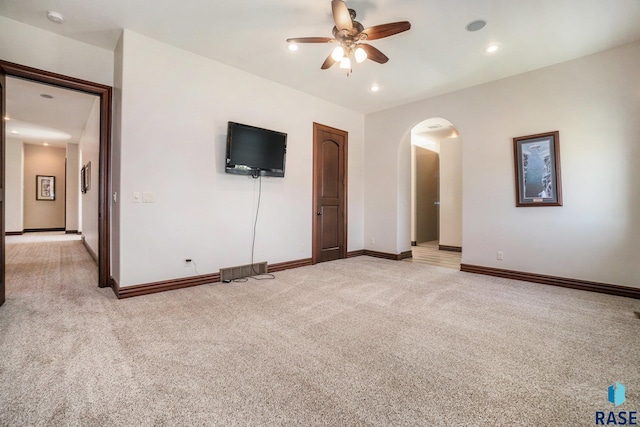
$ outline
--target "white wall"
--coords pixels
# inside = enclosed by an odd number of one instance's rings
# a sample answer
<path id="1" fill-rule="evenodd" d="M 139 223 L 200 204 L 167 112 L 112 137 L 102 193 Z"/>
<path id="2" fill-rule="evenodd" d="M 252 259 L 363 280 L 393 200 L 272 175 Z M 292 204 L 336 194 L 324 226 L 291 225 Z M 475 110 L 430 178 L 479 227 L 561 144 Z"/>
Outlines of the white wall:
<path id="1" fill-rule="evenodd" d="M 406 201 L 410 191 L 410 128 L 427 117 L 447 117 L 463 136 L 463 263 L 636 287 L 640 287 L 640 193 L 639 143 L 640 124 L 640 41 L 614 49 L 532 72 L 368 115 L 366 121 L 365 179 L 365 243 L 370 248 L 370 237 L 376 235 L 376 250 L 398 253 L 408 249 L 410 240 L 410 213 Z M 512 137 L 559 130 L 564 207 L 516 208 Z M 496 261 L 497 250 L 504 251 L 504 262 Z"/>
<path id="2" fill-rule="evenodd" d="M 80 230 L 79 218 L 79 199 L 80 195 L 79 180 L 79 148 L 78 144 L 67 143 L 66 148 L 66 206 L 65 204 L 66 231 L 76 231 Z"/>
<path id="3" fill-rule="evenodd" d="M 113 85 L 113 52 L 87 44 L 0 16 L 0 59 L 90 81 L 107 85 Z"/>
<path id="4" fill-rule="evenodd" d="M 121 96 L 121 105 L 116 105 L 119 139 L 114 150 L 119 151 L 119 165 L 113 166 L 121 175 L 114 180 L 114 191 L 119 192 L 119 242 L 113 253 L 119 252 L 119 285 L 126 286 L 195 275 L 192 268 L 184 265 L 184 258 L 195 259 L 200 274 L 219 272 L 219 268 L 245 264 L 251 262 L 251 235 L 258 194 L 258 181 L 242 176 L 224 174 L 224 162 L 227 121 L 235 121 L 289 133 L 285 178 L 263 178 L 262 197 L 255 249 L 255 261 L 274 263 L 311 258 L 312 204 L 312 151 L 313 121 L 345 130 L 349 133 L 348 220 L 348 250 L 363 248 L 364 187 L 363 174 L 364 116 L 275 83 L 125 30 L 121 49 L 116 49 L 116 64 L 122 75 L 117 77 L 116 100 Z M 155 194 L 155 203 L 133 203 L 132 192 L 151 192 Z"/>
<path id="5" fill-rule="evenodd" d="M 93 105 L 83 132 L 79 142 L 80 160 L 80 167 L 91 162 L 90 175 L 90 189 L 84 194 L 80 193 L 81 225 L 82 236 L 85 242 L 92 250 L 95 255 L 98 255 L 99 243 L 98 204 L 99 206 L 99 153 L 100 143 L 99 139 L 100 111 L 100 105 L 99 98 L 95 97 Z"/>
<path id="6" fill-rule="evenodd" d="M 123 34 L 121 34 L 114 52 L 114 76 L 113 97 L 112 128 L 111 165 L 112 169 L 111 174 L 112 197 L 111 208 L 111 243 L 110 247 L 111 251 L 111 276 L 117 283 L 121 283 L 120 276 L 120 228 L 120 218 L 121 216 L 120 207 L 122 200 L 122 193 L 120 192 L 121 166 L 122 102 L 123 58 Z"/>
<path id="7" fill-rule="evenodd" d="M 455 138 L 448 138 L 441 140 L 440 149 L 440 205 L 439 244 L 445 246 L 462 247 L 462 144 L 460 136 Z"/>
<path id="8" fill-rule="evenodd" d="M 24 228 L 23 223 L 23 199 L 24 177 L 23 171 L 24 165 L 24 153 L 22 140 L 6 138 L 5 165 L 5 228 L 7 232 L 22 232 Z"/>

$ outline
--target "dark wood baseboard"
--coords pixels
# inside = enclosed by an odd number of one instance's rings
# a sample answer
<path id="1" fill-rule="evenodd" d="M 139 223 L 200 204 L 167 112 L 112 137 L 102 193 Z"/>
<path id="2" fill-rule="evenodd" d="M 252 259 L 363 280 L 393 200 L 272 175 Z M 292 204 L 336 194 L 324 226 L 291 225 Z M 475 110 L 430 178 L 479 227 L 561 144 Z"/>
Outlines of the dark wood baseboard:
<path id="1" fill-rule="evenodd" d="M 365 255 L 365 250 L 359 250 L 355 251 L 352 251 L 347 253 L 347 258 L 349 258 L 361 256 Z"/>
<path id="2" fill-rule="evenodd" d="M 487 275 L 530 282 L 595 292 L 640 299 L 640 288 L 635 288 L 617 285 L 593 282 L 576 279 L 557 277 L 524 272 L 514 271 L 474 265 L 462 264 L 460 270 L 464 272 Z"/>
<path id="3" fill-rule="evenodd" d="M 401 260 L 412 257 L 412 251 L 406 251 L 399 254 L 394 254 L 375 251 L 368 250 L 364 250 L 362 255 L 364 255 L 379 258 L 387 259 L 396 261 Z"/>
<path id="4" fill-rule="evenodd" d="M 439 245 L 439 250 L 455 252 L 462 252 L 462 247 L 452 246 L 443 245 Z"/>
<path id="5" fill-rule="evenodd" d="M 111 288 L 116 296 L 117 297 L 118 297 L 119 291 L 119 285 L 115 279 L 111 276 L 109 282 Z"/>
<path id="6" fill-rule="evenodd" d="M 98 263 L 98 257 L 97 255 L 89 245 L 87 244 L 85 239 L 84 236 L 81 239 L 82 242 L 87 251 L 95 262 Z"/>
<path id="7" fill-rule="evenodd" d="M 145 295 L 172 290 L 180 289 L 195 286 L 214 283 L 220 281 L 220 276 L 218 272 L 214 274 L 209 274 L 169 280 L 144 284 L 131 286 L 121 287 L 112 279 L 114 291 L 119 299 Z"/>
<path id="8" fill-rule="evenodd" d="M 7 236 L 22 235 L 26 232 L 50 231 L 65 231 L 65 234 L 80 234 L 82 233 L 77 231 L 79 230 L 74 230 L 54 229 L 27 229 L 23 231 L 9 231 L 5 232 L 6 237 Z"/>
<path id="9" fill-rule="evenodd" d="M 117 297 L 120 299 L 179 289 L 195 286 L 220 282 L 220 273 L 215 273 L 163 281 L 138 285 L 122 287 L 111 277 L 111 285 Z M 304 259 L 268 265 L 268 272 L 271 273 L 289 269 L 312 265 L 312 258 Z"/>
<path id="10" fill-rule="evenodd" d="M 364 250 L 364 254 L 362 255 L 368 256 L 385 259 L 392 260 L 398 260 L 397 255 L 381 252 L 368 250 Z"/>
<path id="11" fill-rule="evenodd" d="M 113 290 L 118 299 L 126 298 L 185 288 L 195 286 L 220 282 L 220 274 L 216 273 L 156 282 L 130 286 L 122 287 L 111 277 L 110 283 Z M 361 256 L 365 255 L 392 260 L 396 261 L 412 257 L 412 251 L 406 251 L 399 254 L 394 254 L 365 250 L 358 250 L 347 253 L 347 258 Z M 268 265 L 268 272 L 270 273 L 312 265 L 312 258 L 303 259 L 273 264 Z M 90 253 L 92 253 L 89 247 L 85 244 Z"/>
<path id="12" fill-rule="evenodd" d="M 303 259 L 294 261 L 285 262 L 267 265 L 267 269 L 269 273 L 275 272 L 312 265 L 312 258 Z"/>

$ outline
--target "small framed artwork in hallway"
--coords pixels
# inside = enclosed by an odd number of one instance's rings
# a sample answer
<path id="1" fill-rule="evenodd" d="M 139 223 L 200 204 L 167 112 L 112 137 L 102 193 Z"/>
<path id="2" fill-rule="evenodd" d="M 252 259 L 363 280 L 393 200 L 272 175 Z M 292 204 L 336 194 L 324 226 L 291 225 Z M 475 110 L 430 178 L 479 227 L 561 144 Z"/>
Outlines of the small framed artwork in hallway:
<path id="1" fill-rule="evenodd" d="M 36 200 L 43 201 L 55 201 L 55 176 L 36 175 Z"/>

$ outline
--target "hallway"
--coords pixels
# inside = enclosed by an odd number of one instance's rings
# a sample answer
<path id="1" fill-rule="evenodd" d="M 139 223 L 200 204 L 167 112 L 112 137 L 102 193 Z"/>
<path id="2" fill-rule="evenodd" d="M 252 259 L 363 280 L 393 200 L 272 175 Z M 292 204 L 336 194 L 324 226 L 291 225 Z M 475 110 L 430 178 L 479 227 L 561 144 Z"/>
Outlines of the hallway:
<path id="1" fill-rule="evenodd" d="M 404 261 L 421 263 L 460 270 L 461 257 L 461 253 L 449 251 L 439 250 L 438 242 L 437 240 L 428 242 L 420 243 L 416 246 L 412 246 L 412 257 Z"/>
<path id="2" fill-rule="evenodd" d="M 51 298 L 54 292 L 98 291 L 97 265 L 81 242 L 81 236 L 77 234 L 66 234 L 62 232 L 37 232 L 5 237 L 5 246 L 6 268 L 5 278 L 6 288 L 6 305 L 10 305 L 17 300 L 27 300 L 31 298 L 44 299 Z"/>

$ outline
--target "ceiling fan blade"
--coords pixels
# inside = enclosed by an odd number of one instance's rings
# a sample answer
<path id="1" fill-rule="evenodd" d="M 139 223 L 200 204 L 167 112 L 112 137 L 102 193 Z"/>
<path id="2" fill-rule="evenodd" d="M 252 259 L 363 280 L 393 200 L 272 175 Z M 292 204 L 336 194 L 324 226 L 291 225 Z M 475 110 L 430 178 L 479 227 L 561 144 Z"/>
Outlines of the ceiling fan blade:
<path id="1" fill-rule="evenodd" d="M 330 54 L 326 59 L 322 65 L 321 68 L 323 70 L 330 68 L 336 61 L 332 58 L 332 54 Z"/>
<path id="2" fill-rule="evenodd" d="M 344 30 L 351 31 L 353 27 L 352 20 L 348 9 L 344 1 L 340 0 L 332 0 L 332 12 L 336 28 L 340 31 Z"/>
<path id="3" fill-rule="evenodd" d="M 292 38 L 286 39 L 287 44 L 288 43 L 328 43 L 333 41 L 336 39 L 325 37 L 302 37 L 298 38 Z"/>
<path id="4" fill-rule="evenodd" d="M 375 62 L 382 64 L 388 62 L 389 58 L 378 49 L 373 46 L 366 44 L 358 44 L 358 46 L 365 50 L 367 54 L 367 58 Z"/>
<path id="5" fill-rule="evenodd" d="M 408 30 L 411 28 L 411 24 L 407 21 L 401 21 L 397 22 L 379 25 L 368 28 L 364 30 L 360 33 L 360 38 L 366 40 L 374 40 L 394 35 Z"/>

